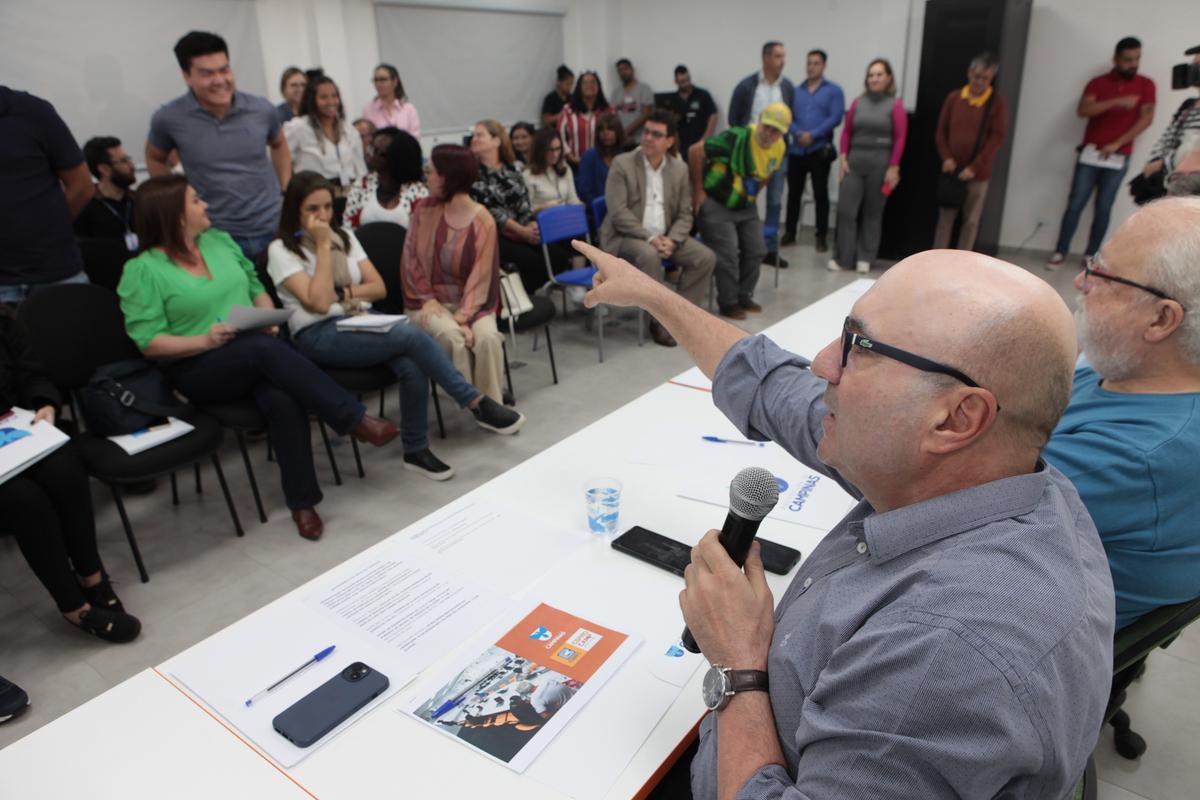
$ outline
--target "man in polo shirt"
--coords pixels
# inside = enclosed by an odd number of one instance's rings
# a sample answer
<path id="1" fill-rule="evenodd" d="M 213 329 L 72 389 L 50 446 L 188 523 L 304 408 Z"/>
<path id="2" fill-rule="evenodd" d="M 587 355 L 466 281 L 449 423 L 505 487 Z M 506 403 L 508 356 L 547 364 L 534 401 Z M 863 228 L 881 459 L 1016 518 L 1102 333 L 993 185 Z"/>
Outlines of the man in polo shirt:
<path id="1" fill-rule="evenodd" d="M 82 238 L 113 240 L 122 243 L 128 252 L 137 252 L 138 245 L 133 223 L 134 195 L 132 188 L 137 179 L 133 161 L 118 138 L 110 136 L 99 136 L 86 142 L 83 150 L 88 169 L 97 180 L 96 194 L 76 219 L 74 225 L 75 235 Z"/>
<path id="2" fill-rule="evenodd" d="M 775 103 L 762 110 L 757 125 L 729 128 L 717 135 L 692 146 L 688 161 L 698 228 L 704 242 L 716 252 L 717 301 L 721 316 L 742 320 L 749 313 L 760 313 L 763 308 L 752 299 L 763 261 L 764 244 L 762 224 L 758 217 L 756 201 L 762 186 L 769 184 L 783 165 L 786 149 L 783 138 L 792 120 L 790 109 L 783 103 Z"/>
<path id="3" fill-rule="evenodd" d="M 686 163 L 687 153 L 691 146 L 712 136 L 717 122 L 717 109 L 710 93 L 702 88 L 693 85 L 688 68 L 680 63 L 675 69 L 675 80 L 677 87 L 677 108 L 681 116 L 679 127 L 679 150 Z"/>
<path id="4" fill-rule="evenodd" d="M 785 47 L 780 41 L 767 41 L 761 49 L 762 65 L 760 71 L 748 76 L 736 85 L 731 98 L 728 114 L 728 124 L 732 127 L 745 127 L 758 120 L 763 110 L 776 103 L 784 103 L 790 110 L 793 105 L 795 89 L 791 81 L 782 75 L 785 64 Z M 778 230 L 782 205 L 782 196 L 786 181 L 787 165 L 785 161 L 782 169 L 775 173 L 767 186 L 766 199 L 766 225 L 776 231 L 767 245 L 763 263 L 787 267 L 787 262 L 778 255 Z"/>
<path id="5" fill-rule="evenodd" d="M 644 83 L 637 80 L 633 66 L 629 59 L 623 58 L 616 62 L 616 69 L 622 86 L 608 98 L 613 106 L 624 129 L 625 142 L 635 144 L 641 140 L 642 126 L 654 109 L 654 95 L 652 89 Z"/>
<path id="6" fill-rule="evenodd" d="M 1076 345 L 1071 314 L 1055 290 L 1023 269 L 980 254 L 944 251 L 922 252 L 895 265 L 856 301 L 842 329 L 812 362 L 718 320 L 657 285 L 625 262 L 582 243 L 575 244 L 600 270 L 585 304 L 639 305 L 660 320 L 713 381 L 713 402 L 750 439 L 771 440 L 861 501 L 807 556 L 776 608 L 755 545 L 741 572 L 710 530 L 693 550 L 679 601 L 685 622 L 712 666 L 705 680 L 706 716 L 690 771 L 694 798 L 1023 797 L 1060 798 L 1069 795 L 1097 741 L 1110 686 L 1114 623 L 1113 583 L 1097 531 L 1070 480 L 1038 457 L 1069 399 Z"/>
<path id="7" fill-rule="evenodd" d="M 815 206 L 815 249 L 817 253 L 828 252 L 829 176 L 831 165 L 838 157 L 832 140 L 833 132 L 842 121 L 845 108 L 844 92 L 839 85 L 823 78 L 828 56 L 823 50 L 813 49 L 807 55 L 806 70 L 807 80 L 796 89 L 792 106 L 793 118 L 787 168 L 788 196 L 785 232 L 781 245 L 794 244 L 799 223 L 800 209 L 806 179 L 811 173 Z"/>
<path id="8" fill-rule="evenodd" d="M 93 196 L 94 188 L 75 138 L 49 102 L 27 93 L 0 86 L 0 193 L 0 291 L 0 303 L 18 304 L 37 287 L 64 282 L 87 282 L 80 253 L 70 225 Z"/>
<path id="9" fill-rule="evenodd" d="M 1141 51 L 1140 40 L 1128 36 L 1117 43 L 1111 71 L 1089 81 L 1078 104 L 1077 115 L 1089 119 L 1074 170 L 1067 206 L 1063 216 L 1055 250 L 1045 266 L 1051 271 L 1061 265 L 1070 251 L 1071 241 L 1083 210 L 1092 194 L 1096 195 L 1091 228 L 1084 253 L 1085 257 L 1094 255 L 1103 241 L 1107 230 L 1112 205 L 1128 168 L 1128 159 L 1137 136 L 1152 123 L 1155 103 L 1155 84 L 1151 79 L 1138 74 Z"/>
<path id="10" fill-rule="evenodd" d="M 225 41 L 215 34 L 192 31 L 180 39 L 174 50 L 189 91 L 158 109 L 152 117 L 145 150 L 148 170 L 153 177 L 170 172 L 167 156 L 176 149 L 191 185 L 208 205 L 207 213 L 215 227 L 229 233 L 251 260 L 264 251 L 278 231 L 282 189 L 291 177 L 291 156 L 275 110 L 267 99 L 237 91 Z"/>

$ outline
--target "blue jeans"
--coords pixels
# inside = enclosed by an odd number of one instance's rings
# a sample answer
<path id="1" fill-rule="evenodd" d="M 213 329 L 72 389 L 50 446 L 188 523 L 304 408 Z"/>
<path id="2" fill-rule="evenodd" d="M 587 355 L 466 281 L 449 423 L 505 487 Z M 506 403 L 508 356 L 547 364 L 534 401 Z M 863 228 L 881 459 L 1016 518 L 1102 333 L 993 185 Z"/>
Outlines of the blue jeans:
<path id="1" fill-rule="evenodd" d="M 1111 209 L 1128 167 L 1128 157 L 1125 166 L 1118 170 L 1109 169 L 1076 163 L 1067 206 L 1063 216 L 1055 252 L 1065 255 L 1069 253 L 1071 242 L 1083 210 L 1094 190 L 1096 194 L 1093 219 L 1084 255 L 1094 255 L 1102 244 L 1109 224 Z"/>
<path id="2" fill-rule="evenodd" d="M 767 187 L 766 214 L 765 227 L 774 229 L 775 233 L 766 239 L 767 251 L 775 254 L 779 249 L 778 236 L 782 206 L 782 195 L 787 181 L 788 163 L 786 157 L 780 169 L 772 174 Z"/>
<path id="3" fill-rule="evenodd" d="M 230 235 L 242 250 L 247 259 L 253 262 L 260 255 L 265 252 L 272 241 L 277 238 L 275 232 L 261 235 L 245 237 L 242 236 Z"/>
<path id="4" fill-rule="evenodd" d="M 427 383 L 430 378 L 445 390 L 460 407 L 464 407 L 482 393 L 470 384 L 454 366 L 441 347 L 433 338 L 412 323 L 400 323 L 384 334 L 336 331 L 336 318 L 330 318 L 304 328 L 292 337 L 297 348 L 318 365 L 325 367 L 359 368 L 386 365 L 396 374 L 400 385 L 401 416 L 400 425 L 402 446 L 407 454 L 428 448 Z"/>
<path id="5" fill-rule="evenodd" d="M 83 271 L 67 278 L 42 284 L 25 284 L 0 286 L 0 304 L 20 305 L 30 294 L 47 287 L 66 284 L 87 284 L 91 282 Z"/>
<path id="6" fill-rule="evenodd" d="M 268 422 L 268 432 L 280 469 L 282 487 L 288 507 L 292 510 L 316 506 L 323 499 L 313 463 L 308 415 L 310 408 L 339 434 L 350 433 L 361 421 L 366 408 L 308 359 L 280 339 L 263 333 L 247 333 L 218 348 L 177 361 L 168 368 L 173 382 L 189 400 L 202 405 L 225 403 L 252 396 Z"/>

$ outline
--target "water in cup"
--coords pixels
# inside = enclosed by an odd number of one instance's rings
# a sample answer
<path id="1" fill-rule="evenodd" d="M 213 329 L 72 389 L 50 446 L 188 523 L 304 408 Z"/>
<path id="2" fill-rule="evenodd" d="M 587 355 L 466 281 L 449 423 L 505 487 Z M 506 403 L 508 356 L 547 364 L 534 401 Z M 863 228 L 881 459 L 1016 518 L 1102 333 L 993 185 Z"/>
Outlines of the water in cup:
<path id="1" fill-rule="evenodd" d="M 592 533 L 611 536 L 615 535 L 618 523 L 621 484 L 614 480 L 596 480 L 588 483 L 585 488 L 589 529 Z"/>

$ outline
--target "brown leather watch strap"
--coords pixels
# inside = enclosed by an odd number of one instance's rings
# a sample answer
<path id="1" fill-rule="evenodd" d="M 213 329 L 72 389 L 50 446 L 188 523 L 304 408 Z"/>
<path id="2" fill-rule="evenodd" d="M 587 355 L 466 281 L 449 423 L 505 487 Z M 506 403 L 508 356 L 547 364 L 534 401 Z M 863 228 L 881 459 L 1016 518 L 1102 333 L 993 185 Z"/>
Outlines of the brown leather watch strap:
<path id="1" fill-rule="evenodd" d="M 760 670 L 734 670 L 730 669 L 727 673 L 729 679 L 731 691 L 737 693 L 748 691 L 769 691 L 768 673 Z"/>

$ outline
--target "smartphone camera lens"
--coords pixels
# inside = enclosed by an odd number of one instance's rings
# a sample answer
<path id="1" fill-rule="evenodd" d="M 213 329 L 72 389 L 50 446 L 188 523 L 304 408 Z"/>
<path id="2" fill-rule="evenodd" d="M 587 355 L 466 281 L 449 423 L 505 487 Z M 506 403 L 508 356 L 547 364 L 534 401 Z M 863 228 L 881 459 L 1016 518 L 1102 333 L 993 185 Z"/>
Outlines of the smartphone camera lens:
<path id="1" fill-rule="evenodd" d="M 350 681 L 357 681 L 369 674 L 370 668 L 362 662 L 355 662 L 346 668 L 343 672 L 343 676 Z"/>

